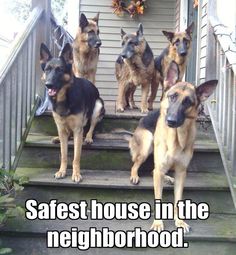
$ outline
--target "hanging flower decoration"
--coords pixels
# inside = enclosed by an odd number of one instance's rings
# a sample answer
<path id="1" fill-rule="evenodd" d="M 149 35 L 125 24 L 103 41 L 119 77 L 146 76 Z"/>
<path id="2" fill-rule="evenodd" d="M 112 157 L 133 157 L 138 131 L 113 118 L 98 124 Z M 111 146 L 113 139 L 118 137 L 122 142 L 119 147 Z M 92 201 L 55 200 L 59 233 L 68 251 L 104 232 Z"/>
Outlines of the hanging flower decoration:
<path id="1" fill-rule="evenodd" d="M 130 16 L 132 18 L 138 15 L 143 15 L 144 13 L 144 9 L 146 8 L 145 4 L 146 0 L 135 0 L 129 1 L 129 3 L 126 2 L 128 1 L 122 0 L 112 0 L 112 4 L 113 12 L 114 13 L 119 16 L 123 16 L 127 12 Z"/>

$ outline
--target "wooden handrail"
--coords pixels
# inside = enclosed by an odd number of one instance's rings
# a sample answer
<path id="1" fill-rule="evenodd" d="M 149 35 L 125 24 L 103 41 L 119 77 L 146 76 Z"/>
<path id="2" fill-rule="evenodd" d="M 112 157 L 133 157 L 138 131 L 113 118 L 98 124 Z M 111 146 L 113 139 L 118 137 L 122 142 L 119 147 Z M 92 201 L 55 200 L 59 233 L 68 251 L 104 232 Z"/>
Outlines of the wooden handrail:
<path id="1" fill-rule="evenodd" d="M 5 62 L 1 71 L 0 76 L 0 87 L 8 72 L 11 68 L 17 57 L 21 49 L 29 35 L 39 21 L 42 16 L 44 10 L 43 9 L 39 7 L 35 7 L 31 13 L 24 26 L 24 27 L 21 32 L 18 33 L 11 48 L 10 49 L 8 57 Z"/>
<path id="2" fill-rule="evenodd" d="M 219 21 L 216 17 L 212 16 L 210 16 L 209 19 L 210 25 L 212 26 L 214 35 L 219 42 L 229 63 L 230 64 L 235 75 L 236 75 L 236 42 L 233 42 L 232 38 L 231 40 L 231 31 Z"/>

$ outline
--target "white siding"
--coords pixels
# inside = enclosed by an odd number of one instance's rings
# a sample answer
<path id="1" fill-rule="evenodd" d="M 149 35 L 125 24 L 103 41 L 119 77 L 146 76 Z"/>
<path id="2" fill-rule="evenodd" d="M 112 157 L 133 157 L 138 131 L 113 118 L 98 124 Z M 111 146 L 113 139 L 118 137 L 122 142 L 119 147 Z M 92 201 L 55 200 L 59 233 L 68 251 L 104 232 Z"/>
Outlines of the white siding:
<path id="1" fill-rule="evenodd" d="M 91 0 L 80 0 L 80 12 L 82 12 L 89 18 L 94 17 L 99 10 L 100 14 L 100 21 L 99 19 L 100 34 L 102 41 L 101 53 L 98 65 L 98 68 L 96 80 L 96 85 L 99 89 L 100 93 L 104 99 L 113 101 L 116 100 L 117 92 L 117 84 L 114 73 L 115 73 L 115 62 L 118 55 L 121 51 L 120 38 L 120 29 L 122 26 L 124 30 L 128 32 L 132 32 L 136 31 L 139 23 L 142 23 L 144 27 L 144 33 L 145 37 L 153 51 L 156 57 L 167 45 L 167 40 L 160 31 L 165 30 L 175 31 L 175 25 L 176 0 L 147 0 L 147 7 L 145 10 L 145 14 L 137 19 L 131 19 L 127 14 L 123 17 L 119 17 L 112 13 L 111 0 L 101 0 L 97 1 Z M 136 100 L 140 100 L 140 90 L 136 94 Z"/>
<path id="2" fill-rule="evenodd" d="M 207 39 L 208 18 L 207 11 L 207 0 L 204 0 L 199 7 L 200 11 L 200 25 L 199 30 L 200 28 L 199 35 L 199 53 L 198 66 L 199 70 L 198 71 L 198 79 L 199 83 L 200 83 L 205 80 L 206 74 L 206 57 Z"/>

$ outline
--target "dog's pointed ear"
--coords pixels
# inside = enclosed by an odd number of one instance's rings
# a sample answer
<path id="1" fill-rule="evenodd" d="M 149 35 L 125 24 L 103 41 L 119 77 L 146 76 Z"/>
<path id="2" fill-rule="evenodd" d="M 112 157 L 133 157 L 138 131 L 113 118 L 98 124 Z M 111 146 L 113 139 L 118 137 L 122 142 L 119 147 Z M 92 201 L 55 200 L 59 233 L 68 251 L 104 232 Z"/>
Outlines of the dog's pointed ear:
<path id="1" fill-rule="evenodd" d="M 65 60 L 66 64 L 72 64 L 73 60 L 73 53 L 71 45 L 68 43 L 66 43 L 63 48 L 59 56 Z"/>
<path id="2" fill-rule="evenodd" d="M 123 38 L 126 34 L 126 33 L 123 29 L 122 27 L 121 29 L 121 36 L 122 40 Z"/>
<path id="3" fill-rule="evenodd" d="M 167 37 L 167 38 L 171 43 L 174 37 L 174 32 L 164 31 L 161 32 Z"/>
<path id="4" fill-rule="evenodd" d="M 138 29 L 136 33 L 139 38 L 141 38 L 143 35 L 143 25 L 140 23 L 138 27 Z"/>
<path id="5" fill-rule="evenodd" d="M 94 21 L 98 24 L 100 12 L 98 12 L 96 16 L 92 19 Z"/>
<path id="6" fill-rule="evenodd" d="M 48 62 L 52 57 L 52 56 L 49 50 L 45 44 L 43 43 L 41 43 L 40 50 L 40 62 L 42 70 L 44 71 L 47 60 Z"/>
<path id="7" fill-rule="evenodd" d="M 171 87 L 175 85 L 179 79 L 179 69 L 178 64 L 174 61 L 172 61 L 169 66 L 166 72 L 166 76 L 164 80 L 164 84 L 167 91 L 170 87 Z"/>
<path id="8" fill-rule="evenodd" d="M 189 37 L 192 38 L 192 36 L 194 29 L 194 22 L 192 22 L 187 28 L 186 30 L 185 30 Z"/>
<path id="9" fill-rule="evenodd" d="M 210 97 L 216 88 L 217 84 L 218 84 L 218 80 L 211 80 L 206 82 L 205 82 L 197 87 L 196 90 L 196 94 L 199 101 L 199 102 L 203 102 L 204 101 L 209 97 Z"/>
<path id="10" fill-rule="evenodd" d="M 87 26 L 88 26 L 89 23 L 86 17 L 83 13 L 81 13 L 79 23 L 79 25 L 82 31 L 83 31 L 83 29 Z"/>

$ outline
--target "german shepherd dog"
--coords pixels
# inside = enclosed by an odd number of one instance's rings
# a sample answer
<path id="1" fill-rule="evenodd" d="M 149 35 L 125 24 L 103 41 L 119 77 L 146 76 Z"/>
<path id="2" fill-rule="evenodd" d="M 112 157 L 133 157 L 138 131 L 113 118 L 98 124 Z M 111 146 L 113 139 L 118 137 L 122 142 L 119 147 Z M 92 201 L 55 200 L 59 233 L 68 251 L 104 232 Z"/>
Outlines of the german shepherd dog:
<path id="1" fill-rule="evenodd" d="M 170 168 L 175 171 L 174 196 L 175 213 L 174 216 L 176 227 L 180 227 L 183 228 L 184 232 L 189 232 L 189 225 L 179 218 L 177 207 L 178 201 L 182 200 L 182 195 L 188 166 L 193 154 L 193 148 L 196 132 L 196 121 L 198 113 L 198 108 L 199 104 L 207 99 L 214 91 L 218 82 L 217 80 L 210 80 L 197 87 L 187 82 L 179 82 L 172 86 L 164 95 L 160 109 L 160 115 L 157 122 L 154 137 L 154 170 L 153 175 L 155 200 L 161 200 L 162 198 L 164 176 Z M 162 220 L 154 220 L 152 227 L 153 230 L 162 231 L 164 227 Z"/>
<path id="2" fill-rule="evenodd" d="M 167 38 L 169 42 L 168 47 L 164 49 L 160 56 L 156 57 L 154 61 L 155 61 L 155 69 L 153 79 L 151 85 L 151 93 L 148 101 L 149 103 L 149 110 L 153 110 L 153 102 L 155 99 L 160 82 L 162 86 L 162 99 L 163 97 L 163 93 L 168 90 L 169 86 L 167 81 L 166 83 L 166 77 L 167 71 L 171 62 L 174 61 L 178 64 L 179 74 L 178 81 L 182 81 L 185 71 L 188 57 L 190 52 L 192 39 L 192 35 L 194 27 L 194 23 L 190 23 L 192 24 L 183 32 L 174 32 L 162 31 Z"/>
<path id="3" fill-rule="evenodd" d="M 74 61 L 73 66 L 73 72 L 76 77 L 85 78 L 95 84 L 95 78 L 99 56 L 101 43 L 101 40 L 99 36 L 99 26 L 98 28 L 99 13 L 92 19 L 89 21 L 83 13 L 80 16 L 78 32 L 77 31 L 76 37 L 73 43 L 73 57 Z"/>
<path id="4" fill-rule="evenodd" d="M 130 180 L 132 184 L 138 184 L 140 179 L 138 173 L 140 166 L 145 162 L 149 155 L 153 153 L 154 138 L 154 134 L 156 126 L 157 121 L 160 115 L 160 109 L 148 113 L 148 115 L 140 119 L 138 126 L 135 130 L 133 134 L 127 133 L 127 134 L 132 136 L 128 138 L 129 144 L 130 152 L 133 163 L 133 165 L 131 169 L 131 173 Z M 179 74 L 178 66 L 173 60 L 169 66 L 169 69 L 167 73 L 167 78 L 168 83 L 173 85 L 178 81 Z M 166 176 L 164 180 L 170 183 L 173 184 L 173 178 Z"/>
<path id="5" fill-rule="evenodd" d="M 122 49 L 121 53 L 116 61 L 115 67 L 116 71 L 116 76 L 118 83 L 118 94 L 116 106 L 116 110 L 120 112 L 124 111 L 126 106 L 129 106 L 131 109 L 136 108 L 135 103 L 133 98 L 136 87 L 137 86 L 141 85 L 142 87 L 141 112 L 144 113 L 148 112 L 147 98 L 149 93 L 150 85 L 154 70 L 154 57 L 151 49 L 143 35 L 143 27 L 141 23 L 136 33 L 132 34 L 128 34 L 121 28 Z"/>
<path id="6" fill-rule="evenodd" d="M 40 58 L 41 66 L 44 72 L 45 87 L 47 87 L 49 96 L 52 103 L 53 111 L 53 117 L 56 124 L 60 140 L 61 156 L 61 163 L 59 171 L 55 173 L 55 178 L 59 179 L 66 176 L 67 164 L 68 138 L 71 132 L 73 133 L 74 141 L 74 155 L 73 166 L 72 181 L 77 182 L 81 181 L 82 179 L 80 172 L 80 161 L 83 138 L 83 128 L 89 121 L 90 127 L 85 139 L 85 142 L 90 143 L 94 142 L 92 138 L 94 129 L 96 125 L 103 117 L 105 113 L 103 100 L 99 97 L 99 93 L 96 87 L 89 81 L 83 78 L 76 78 L 72 73 L 72 49 L 70 44 L 66 44 L 62 50 L 60 57 L 57 58 L 52 56 L 46 45 L 41 44 L 40 53 Z"/>

